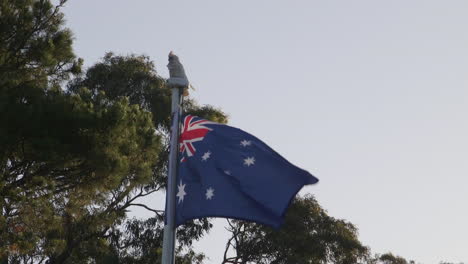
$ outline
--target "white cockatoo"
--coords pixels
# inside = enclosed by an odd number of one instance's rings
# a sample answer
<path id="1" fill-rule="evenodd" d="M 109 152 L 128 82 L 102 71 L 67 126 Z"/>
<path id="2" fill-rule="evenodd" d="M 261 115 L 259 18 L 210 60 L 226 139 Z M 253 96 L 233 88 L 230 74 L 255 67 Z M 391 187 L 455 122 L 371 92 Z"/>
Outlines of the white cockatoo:
<path id="1" fill-rule="evenodd" d="M 189 82 L 185 73 L 183 65 L 181 64 L 177 55 L 176 55 L 171 51 L 169 54 L 169 62 L 167 66 L 169 70 L 169 73 L 170 77 L 168 81 L 169 86 L 175 87 L 184 88 L 184 92 L 185 94 L 187 89 L 190 85 Z"/>

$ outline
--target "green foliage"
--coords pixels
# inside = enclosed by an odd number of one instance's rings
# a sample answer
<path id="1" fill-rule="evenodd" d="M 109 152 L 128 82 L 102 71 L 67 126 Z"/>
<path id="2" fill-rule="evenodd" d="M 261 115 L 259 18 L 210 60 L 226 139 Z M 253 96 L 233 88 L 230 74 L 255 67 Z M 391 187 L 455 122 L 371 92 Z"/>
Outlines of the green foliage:
<path id="1" fill-rule="evenodd" d="M 146 56 L 137 56 L 133 55 L 127 56 L 116 56 L 111 53 L 107 53 L 101 62 L 97 63 L 88 70 L 84 76 L 73 81 L 69 86 L 69 91 L 75 91 L 84 87 L 90 90 L 91 94 L 96 97 L 100 92 L 104 92 L 109 100 L 113 100 L 123 97 L 127 97 L 131 104 L 137 104 L 144 109 L 152 113 L 153 121 L 157 127 L 162 126 L 168 128 L 170 123 L 170 114 L 171 94 L 170 90 L 165 85 L 165 80 L 158 76 L 154 67 L 154 63 Z"/>
<path id="2" fill-rule="evenodd" d="M 160 190 L 165 187 L 166 179 L 166 171 L 168 152 L 168 134 L 170 122 L 170 93 L 163 79 L 157 75 L 152 62 L 146 56 L 117 56 L 107 53 L 103 60 L 90 68 L 85 75 L 71 82 L 68 87 L 71 93 L 84 89 L 90 91 L 90 97 L 94 98 L 103 92 L 109 101 L 117 100 L 121 98 L 127 98 L 132 103 L 140 105 L 144 109 L 151 112 L 157 135 L 163 138 L 162 142 L 163 146 L 157 162 L 153 167 L 153 180 L 148 181 L 140 193 L 132 197 L 131 200 Z M 162 239 L 162 229 L 161 214 L 146 220 L 128 220 L 122 226 L 114 225 L 108 233 L 109 242 L 107 258 L 116 259 L 123 263 L 153 263 L 160 258 L 160 250 Z M 177 238 L 180 245 L 178 258 L 182 261 L 201 261 L 204 257 L 189 250 L 193 239 L 199 239 L 212 226 L 206 219 L 193 221 L 179 229 Z M 212 120 L 226 122 L 226 117 L 221 111 L 209 106 L 201 107 L 191 100 L 186 100 L 183 105 L 190 112 Z M 97 258 L 100 262 L 105 260 Z M 128 205 L 135 205 L 135 202 Z"/>
<path id="3" fill-rule="evenodd" d="M 366 262 L 368 264 L 415 264 L 415 261 L 411 260 L 406 260 L 405 258 L 398 256 L 395 255 L 390 252 L 381 255 L 377 254 L 373 257 L 369 257 Z"/>
<path id="4" fill-rule="evenodd" d="M 54 110 L 62 111 L 66 104 L 62 94 L 57 91 L 57 86 L 60 82 L 69 78 L 70 74 L 79 72 L 81 61 L 75 59 L 71 46 L 72 41 L 70 32 L 62 27 L 63 17 L 49 1 L 14 1 L 0 0 L 0 113 L 0 169 L 1 176 L 0 185 L 0 206 L 2 210 L 0 217 L 0 257 L 35 250 L 39 238 L 38 234 L 51 225 L 57 223 L 52 198 L 59 192 L 55 188 L 66 187 L 69 182 L 63 180 L 55 181 L 59 176 L 60 170 L 75 167 L 74 161 L 66 162 L 63 158 L 59 158 L 53 148 L 59 145 L 67 147 L 50 136 L 59 123 L 50 115 Z M 52 126 L 47 128 L 43 126 L 43 122 L 53 122 Z M 51 98 L 60 99 L 49 106 Z M 75 157 L 75 153 L 67 153 Z M 51 162 L 46 161 L 51 157 Z"/>
<path id="5" fill-rule="evenodd" d="M 132 263 L 147 264 L 160 263 L 162 255 L 163 219 L 161 216 L 149 218 L 145 220 L 133 219 L 128 219 L 121 228 L 114 228 L 109 232 L 108 239 L 108 246 L 105 250 L 101 250 L 95 254 L 88 254 L 87 257 L 93 259 L 98 263 L 115 263 L 134 264 Z M 198 220 L 180 228 L 177 236 L 177 240 L 179 245 L 176 251 L 176 263 L 202 263 L 205 255 L 195 253 L 190 247 L 193 241 L 202 237 L 207 229 L 211 227 L 207 220 Z"/>
<path id="6" fill-rule="evenodd" d="M 72 36 L 70 31 L 63 27 L 63 15 L 59 11 L 59 7 L 64 4 L 66 0 L 61 0 L 55 8 L 49 0 L 0 0 L 0 85 L 4 90 L 6 84 L 15 86 L 25 82 L 33 82 L 43 87 L 67 79 L 71 73 L 79 73 L 82 61 L 76 59 L 72 49 Z"/>
<path id="7" fill-rule="evenodd" d="M 223 114 L 222 110 L 209 105 L 200 106 L 195 102 L 189 99 L 184 101 L 184 111 L 189 114 L 201 117 L 215 122 L 224 124 L 228 123 L 228 117 L 224 112 Z"/>
<path id="8" fill-rule="evenodd" d="M 168 148 L 171 114 L 171 92 L 163 78 L 159 77 L 155 69 L 154 64 L 148 57 L 132 55 L 126 56 L 119 56 L 112 53 L 107 53 L 101 61 L 89 68 L 85 74 L 69 83 L 68 90 L 74 92 L 84 88 L 89 90 L 92 97 L 98 96 L 101 93 L 105 93 L 108 99 L 112 101 L 124 97 L 128 98 L 131 104 L 138 104 L 143 109 L 152 113 L 153 122 L 157 130 L 157 133 L 164 138 L 165 152 L 160 155 L 159 163 L 154 167 L 153 176 L 153 186 L 147 186 L 151 189 L 165 186 L 166 182 L 166 173 L 165 169 L 167 166 Z M 227 123 L 227 117 L 222 111 L 211 106 L 199 106 L 195 101 L 186 98 L 183 102 L 184 113 L 193 114 L 214 121 L 222 123 Z"/>
<path id="9" fill-rule="evenodd" d="M 63 16 L 59 11 L 62 1 L 55 7 L 48 1 L 1 1 L 0 5 L 0 123 L 0 191 L 0 261 L 8 259 L 13 262 L 30 262 L 48 259 L 50 263 L 76 262 L 79 258 L 108 247 L 105 237 L 111 228 L 125 220 L 125 214 L 137 197 L 148 194 L 144 187 L 152 182 L 153 169 L 159 162 L 159 156 L 163 151 L 164 143 L 161 135 L 156 134 L 152 114 L 139 105 L 131 103 L 128 97 L 109 97 L 102 91 L 95 92 L 83 86 L 69 92 L 62 91 L 59 84 L 80 72 L 81 61 L 76 59 L 71 47 L 72 39 L 70 31 L 63 27 Z"/>
<path id="10" fill-rule="evenodd" d="M 61 233 L 66 228 L 71 228 L 73 223 L 85 225 L 96 211 L 90 207 L 106 204 L 106 196 L 110 191 L 124 187 L 129 190 L 142 186 L 151 179 L 153 165 L 157 162 L 157 158 L 162 146 L 159 137 L 154 134 L 154 127 L 149 113 L 141 110 L 139 106 L 129 104 L 127 99 L 123 98 L 109 104 L 104 104 L 105 97 L 90 98 L 84 89 L 80 94 L 65 94 L 58 92 L 48 92 L 25 105 L 19 105 L 16 117 L 17 127 L 10 126 L 1 132 L 9 141 L 2 142 L 2 168 L 3 176 L 1 184 L 2 206 L 5 211 L 6 225 L 21 226 L 24 233 L 29 235 L 29 246 L 20 247 L 21 250 L 33 250 L 40 240 L 49 235 L 45 232 L 52 228 L 51 233 Z M 53 247 L 59 238 L 52 236 L 52 242 L 43 239 L 44 245 Z M 64 227 L 57 231 L 60 224 Z"/>
<path id="11" fill-rule="evenodd" d="M 390 253 L 386 253 L 379 256 L 378 259 L 380 261 L 384 264 L 408 264 L 409 262 L 405 259 L 399 256 L 396 256 L 389 252 Z"/>
<path id="12" fill-rule="evenodd" d="M 165 86 L 165 81 L 157 75 L 152 62 L 145 56 L 114 56 L 110 53 L 83 75 L 71 81 L 65 93 L 58 85 L 77 69 L 72 62 L 74 56 L 71 52 L 71 47 L 63 47 L 64 54 L 48 49 L 51 54 L 47 60 L 41 57 L 26 56 L 37 65 L 32 69 L 27 65 L 14 68 L 8 63 L 1 69 L 5 77 L 0 102 L 1 122 L 9 125 L 0 127 L 0 167 L 2 175 L 0 186 L 2 214 L 0 220 L 0 259 L 26 263 L 47 259 L 49 263 L 83 263 L 94 260 L 100 262 L 118 260 L 123 263 L 149 263 L 159 258 L 162 226 L 162 213 L 136 201 L 140 198 L 161 190 L 164 186 L 167 160 L 167 134 L 170 118 L 170 91 Z M 190 250 L 192 240 L 200 238 L 211 226 L 207 220 L 195 221 L 181 229 L 178 238 L 181 243 L 178 257 L 182 261 L 201 261 L 204 257 Z M 140 206 L 154 212 L 156 216 L 145 221 L 126 221 L 126 212 L 133 206 Z M 46 21 L 57 22 L 41 28 L 46 33 L 68 32 L 60 27 L 62 17 L 57 8 L 44 14 L 54 17 Z M 210 107 L 199 107 L 189 99 L 191 109 L 218 120 L 226 120 L 222 113 Z M 34 9 L 33 5 L 52 7 L 48 1 L 21 1 L 29 11 Z M 50 65 L 54 60 L 59 64 L 58 71 L 50 71 Z M 9 58 L 9 53 L 3 49 L 2 58 Z M 139 236 L 143 229 L 148 236 Z"/>
<path id="13" fill-rule="evenodd" d="M 351 223 L 331 217 L 323 210 L 312 196 L 308 196 L 301 198 L 296 198 L 287 212 L 284 226 L 278 231 L 265 226 L 241 221 L 230 221 L 230 231 L 232 236 L 228 242 L 223 263 L 338 263 L 347 264 L 356 263 L 365 259 L 368 254 L 368 249 L 359 242 L 356 229 Z M 235 257 L 228 257 L 227 254 L 231 246 L 235 251 Z"/>

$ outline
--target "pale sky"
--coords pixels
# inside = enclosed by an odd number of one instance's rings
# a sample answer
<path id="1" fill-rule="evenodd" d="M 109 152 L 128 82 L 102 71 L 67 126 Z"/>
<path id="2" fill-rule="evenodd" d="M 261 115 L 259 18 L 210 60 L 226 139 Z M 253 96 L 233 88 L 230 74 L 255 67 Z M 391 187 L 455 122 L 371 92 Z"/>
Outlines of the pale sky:
<path id="1" fill-rule="evenodd" d="M 75 34 L 75 50 L 88 67 L 98 61 L 108 50 L 120 54 L 146 54 L 154 61 L 160 74 L 167 77 L 167 53 L 172 50 L 179 55 L 189 78 L 196 89 L 191 95 L 201 103 L 217 106 L 230 115 L 230 124 L 249 132 L 266 142 L 291 162 L 309 171 L 320 179 L 319 184 L 303 189 L 302 193 L 312 193 L 331 216 L 348 220 L 358 227 L 360 240 L 375 253 L 391 252 L 422 263 L 435 264 L 441 261 L 468 262 L 468 83 L 468 1 L 401 0 L 383 1 L 316 0 L 298 1 L 212 1 L 100 0 L 70 0 L 65 10 L 67 25 Z M 204 251 L 212 259 L 207 263 L 220 263 L 226 241 L 223 220 L 219 220 L 207 238 L 197 244 L 197 249 Z"/>

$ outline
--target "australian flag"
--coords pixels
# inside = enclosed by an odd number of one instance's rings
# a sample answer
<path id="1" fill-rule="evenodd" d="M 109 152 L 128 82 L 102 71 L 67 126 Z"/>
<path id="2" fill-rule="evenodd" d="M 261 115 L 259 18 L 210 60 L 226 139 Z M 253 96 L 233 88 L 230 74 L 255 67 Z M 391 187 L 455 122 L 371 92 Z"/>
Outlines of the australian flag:
<path id="1" fill-rule="evenodd" d="M 232 218 L 256 222 L 278 228 L 283 222 L 285 211 L 296 194 L 304 185 L 315 183 L 319 180 L 306 171 L 293 165 L 257 138 L 239 129 L 188 115 L 184 118 L 180 138 L 180 160 L 177 183 L 176 204 L 176 226 L 183 224 L 187 220 L 205 217 L 219 217 Z"/>

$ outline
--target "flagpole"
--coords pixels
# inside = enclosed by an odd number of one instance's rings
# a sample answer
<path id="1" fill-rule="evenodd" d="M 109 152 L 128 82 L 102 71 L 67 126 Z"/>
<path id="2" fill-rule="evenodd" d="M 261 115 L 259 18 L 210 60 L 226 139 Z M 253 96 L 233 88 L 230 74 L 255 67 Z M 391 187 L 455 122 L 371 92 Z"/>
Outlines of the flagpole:
<path id="1" fill-rule="evenodd" d="M 176 232 L 175 222 L 176 187 L 178 159 L 178 146 L 180 119 L 181 113 L 182 91 L 188 88 L 189 84 L 184 71 L 182 64 L 179 62 L 178 57 L 171 52 L 169 55 L 169 62 L 168 66 L 170 74 L 170 77 L 167 82 L 172 91 L 172 100 L 171 107 L 172 119 L 170 145 L 169 161 L 168 174 L 166 210 L 166 223 L 164 229 L 163 245 L 162 260 L 162 264 L 173 264 L 175 260 L 175 230 Z"/>

